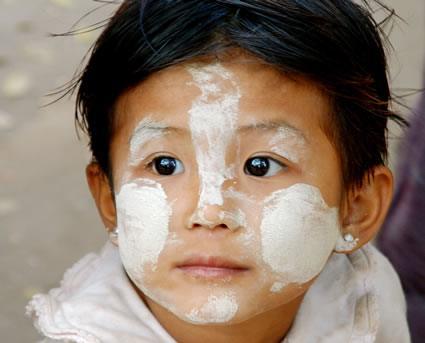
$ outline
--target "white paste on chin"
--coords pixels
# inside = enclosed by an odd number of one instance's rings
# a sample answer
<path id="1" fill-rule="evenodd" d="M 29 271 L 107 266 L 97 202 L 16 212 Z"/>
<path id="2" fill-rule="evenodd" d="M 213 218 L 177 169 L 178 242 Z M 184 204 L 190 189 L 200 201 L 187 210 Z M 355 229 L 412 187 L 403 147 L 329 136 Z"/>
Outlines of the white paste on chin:
<path id="1" fill-rule="evenodd" d="M 119 238 L 119 250 L 123 264 L 127 272 L 134 282 L 140 287 L 140 283 L 143 279 L 143 272 L 145 264 L 149 264 L 155 269 L 158 258 L 166 243 L 169 232 L 169 221 L 172 211 L 170 206 L 167 201 L 167 197 L 160 184 L 148 179 L 137 179 L 123 185 L 116 197 L 118 225 L 120 231 Z"/>
<path id="2" fill-rule="evenodd" d="M 285 284 L 282 282 L 274 282 L 270 290 L 273 293 L 278 293 L 284 288 Z"/>
<path id="3" fill-rule="evenodd" d="M 200 195 L 198 209 L 202 210 L 205 205 L 223 205 L 223 200 L 221 187 L 225 180 L 232 178 L 232 168 L 227 168 L 225 158 L 228 145 L 233 138 L 238 117 L 240 93 L 238 86 L 233 80 L 233 75 L 220 64 L 216 63 L 204 66 L 188 66 L 187 69 L 193 79 L 193 83 L 200 89 L 201 94 L 193 103 L 189 112 L 190 118 L 189 122 L 198 165 L 200 180 Z M 221 89 L 220 85 L 216 82 L 217 79 L 230 81 L 232 88 L 228 90 Z"/>
<path id="4" fill-rule="evenodd" d="M 238 305 L 234 295 L 229 293 L 220 296 L 210 295 L 207 302 L 203 306 L 198 309 L 194 309 L 186 316 L 187 320 L 195 324 L 216 324 L 229 322 L 236 314 L 238 310 Z"/>
<path id="5" fill-rule="evenodd" d="M 291 283 L 304 283 L 312 279 L 322 270 L 334 248 L 339 235 L 338 209 L 334 208 L 329 208 L 322 197 L 319 189 L 313 186 L 305 184 L 296 184 L 290 187 L 275 192 L 265 199 L 261 227 L 261 239 L 263 260 L 279 277 L 278 282 L 287 285 Z M 278 288 L 276 284 L 272 289 L 276 290 Z"/>

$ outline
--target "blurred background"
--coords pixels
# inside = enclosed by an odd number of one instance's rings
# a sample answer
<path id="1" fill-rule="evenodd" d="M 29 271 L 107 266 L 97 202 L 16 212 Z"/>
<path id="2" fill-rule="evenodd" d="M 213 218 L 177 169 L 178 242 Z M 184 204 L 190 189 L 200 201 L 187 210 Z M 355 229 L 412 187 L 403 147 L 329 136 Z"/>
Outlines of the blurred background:
<path id="1" fill-rule="evenodd" d="M 49 106 L 43 106 L 56 98 L 45 96 L 71 79 L 85 54 L 98 35 L 99 31 L 88 32 L 72 36 L 51 38 L 50 33 L 62 33 L 71 30 L 78 19 L 90 12 L 76 27 L 80 29 L 105 19 L 117 8 L 117 4 L 102 5 L 101 1 L 85 0 L 0 0 L 0 277 L 0 337 L 2 342 L 36 342 L 38 336 L 29 319 L 24 316 L 25 305 L 33 294 L 46 291 L 58 285 L 65 270 L 87 252 L 98 250 L 107 238 L 87 189 L 84 172 L 84 168 L 90 157 L 86 147 L 87 143 L 85 138 L 78 140 L 74 124 L 73 98 L 68 97 Z M 425 53 L 425 0 L 383 0 L 405 20 L 396 22 L 390 37 L 394 50 L 390 58 L 392 88 L 396 93 L 404 94 L 403 89 L 421 88 Z M 396 163 L 400 132 L 394 129 L 391 138 L 391 166 Z M 407 106 L 414 106 L 419 96 L 414 95 L 405 99 Z"/>

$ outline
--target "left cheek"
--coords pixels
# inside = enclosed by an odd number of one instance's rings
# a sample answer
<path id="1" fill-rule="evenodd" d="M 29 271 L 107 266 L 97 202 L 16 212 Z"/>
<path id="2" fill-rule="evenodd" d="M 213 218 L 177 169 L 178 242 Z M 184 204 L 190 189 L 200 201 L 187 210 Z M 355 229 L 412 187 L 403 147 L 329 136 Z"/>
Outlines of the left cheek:
<path id="1" fill-rule="evenodd" d="M 118 223 L 120 231 L 119 238 L 119 248 L 124 267 L 137 284 L 142 281 L 146 267 L 150 266 L 150 269 L 154 270 L 157 264 L 159 256 L 165 245 L 169 232 L 168 227 L 171 214 L 171 209 L 167 201 L 165 193 L 159 184 L 147 184 L 142 181 L 135 181 L 122 186 L 120 193 L 116 196 L 118 213 Z"/>
<path id="2" fill-rule="evenodd" d="M 275 193 L 265 201 L 262 221 L 260 227 L 262 256 L 263 260 L 277 276 L 280 288 L 291 283 L 302 284 L 312 279 L 322 270 L 335 245 L 339 231 L 338 224 L 338 209 L 327 207 L 317 189 L 307 185 L 296 185 Z"/>

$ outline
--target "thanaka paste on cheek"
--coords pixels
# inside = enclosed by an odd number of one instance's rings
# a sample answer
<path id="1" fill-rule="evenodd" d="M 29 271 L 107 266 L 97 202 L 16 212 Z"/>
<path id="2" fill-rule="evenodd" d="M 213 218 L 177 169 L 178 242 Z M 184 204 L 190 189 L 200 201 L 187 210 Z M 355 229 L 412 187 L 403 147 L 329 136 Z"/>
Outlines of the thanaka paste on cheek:
<path id="1" fill-rule="evenodd" d="M 122 185 L 120 190 L 116 197 L 116 201 L 118 224 L 120 230 L 119 239 L 119 248 L 122 261 L 131 279 L 139 286 L 143 284 L 145 268 L 149 267 L 151 270 L 155 270 L 158 258 L 166 243 L 169 232 L 169 221 L 172 213 L 171 206 L 168 204 L 166 195 L 160 184 L 148 179 L 137 179 Z"/>
<path id="2" fill-rule="evenodd" d="M 261 240 L 263 260 L 279 278 L 270 290 L 276 293 L 291 283 L 304 284 L 320 273 L 335 247 L 337 240 L 340 235 L 338 216 L 338 210 L 334 208 L 329 208 L 322 197 L 318 188 L 305 184 L 296 184 L 288 188 L 278 190 L 265 199 L 261 227 Z"/>

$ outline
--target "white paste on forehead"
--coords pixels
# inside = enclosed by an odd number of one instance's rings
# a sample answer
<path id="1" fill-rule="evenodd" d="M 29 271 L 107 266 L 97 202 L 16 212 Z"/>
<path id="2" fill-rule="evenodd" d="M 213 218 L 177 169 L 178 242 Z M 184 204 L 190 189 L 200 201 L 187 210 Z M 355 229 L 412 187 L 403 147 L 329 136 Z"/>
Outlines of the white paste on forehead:
<path id="1" fill-rule="evenodd" d="M 262 254 L 264 262 L 268 264 L 274 272 L 279 275 L 279 282 L 286 285 L 290 283 L 305 283 L 317 275 L 323 268 L 328 258 L 335 247 L 337 239 L 340 234 L 337 208 L 329 208 L 322 197 L 318 188 L 305 184 L 296 184 L 291 187 L 274 192 L 264 201 L 263 215 L 260 229 L 261 233 Z M 280 284 L 271 287 L 276 291 Z"/>
<path id="2" fill-rule="evenodd" d="M 223 200 L 221 188 L 224 181 L 232 177 L 232 172 L 226 166 L 225 158 L 228 145 L 233 137 L 238 116 L 240 93 L 239 87 L 233 79 L 233 75 L 220 64 L 216 63 L 198 67 L 191 65 L 186 68 L 193 78 L 193 83 L 200 89 L 201 94 L 193 103 L 189 111 L 191 132 L 196 154 L 200 179 L 200 195 L 198 209 L 202 209 L 206 205 L 223 205 Z M 224 89 L 217 83 L 221 80 L 226 80 L 230 82 L 231 87 Z"/>
<path id="3" fill-rule="evenodd" d="M 212 295 L 209 296 L 207 302 L 198 309 L 194 309 L 186 316 L 189 321 L 195 324 L 225 323 L 231 320 L 235 315 L 237 313 L 238 307 L 235 296 L 230 293 L 219 295 L 220 296 Z"/>
<path id="4" fill-rule="evenodd" d="M 300 133 L 296 130 L 289 127 L 279 127 L 276 134 L 270 139 L 269 144 L 271 146 L 271 150 L 292 162 L 299 164 L 302 152 L 305 148 L 305 140 Z"/>
<path id="5" fill-rule="evenodd" d="M 166 134 L 166 130 L 167 126 L 163 123 L 152 120 L 149 116 L 140 121 L 134 130 L 129 142 L 130 146 L 130 165 L 135 165 L 141 160 L 145 157 L 139 155 L 142 149 L 143 149 L 144 145 L 151 141 L 151 140 L 161 138 Z"/>
<path id="6" fill-rule="evenodd" d="M 124 184 L 116 196 L 116 201 L 118 224 L 120 230 L 119 237 L 119 248 L 122 261 L 128 273 L 136 283 L 143 277 L 143 271 L 145 264 L 149 263 L 153 269 L 155 268 L 158 258 L 165 245 L 169 231 L 169 222 L 172 212 L 171 206 L 167 203 L 167 197 L 163 189 L 160 184 L 148 179 L 136 179 L 129 183 Z"/>

